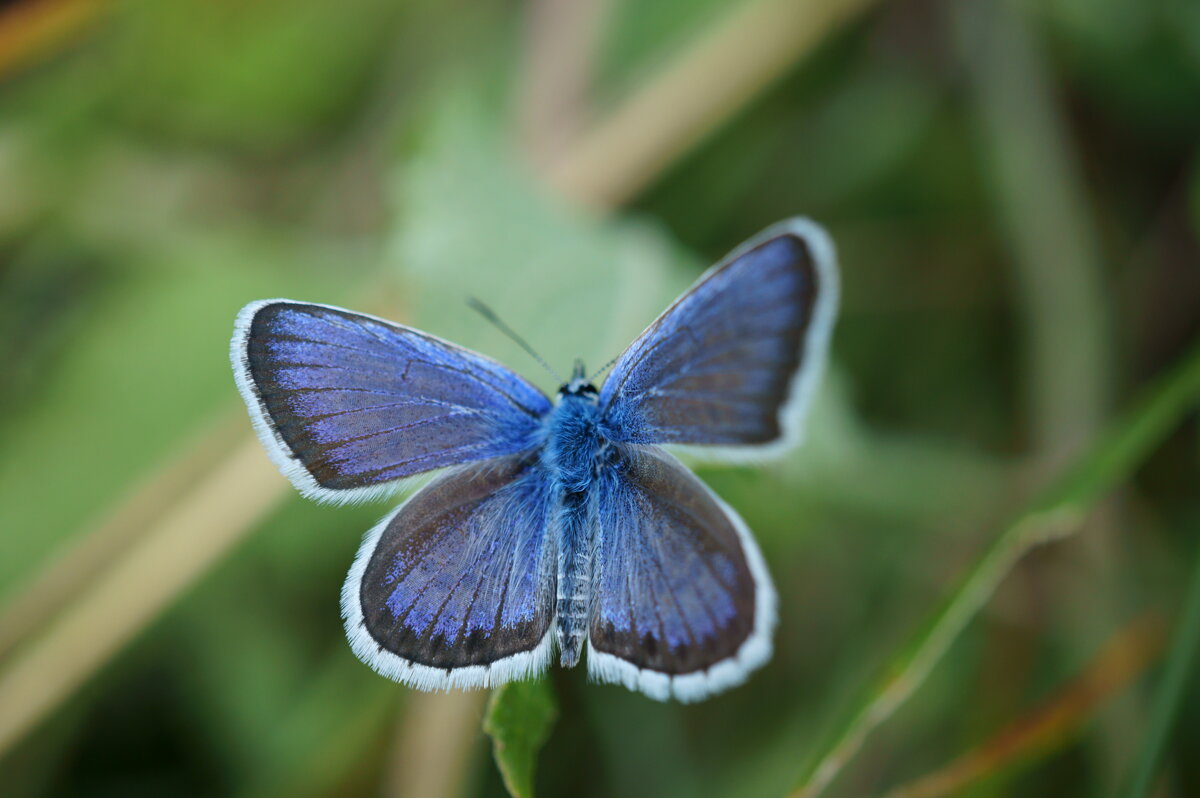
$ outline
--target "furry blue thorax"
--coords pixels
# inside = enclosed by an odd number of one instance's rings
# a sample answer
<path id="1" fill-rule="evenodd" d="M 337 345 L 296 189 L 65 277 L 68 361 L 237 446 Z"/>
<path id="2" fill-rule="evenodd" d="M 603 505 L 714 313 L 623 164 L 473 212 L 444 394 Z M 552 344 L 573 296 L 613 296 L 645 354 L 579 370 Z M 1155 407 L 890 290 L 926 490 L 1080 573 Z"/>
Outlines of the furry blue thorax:
<path id="1" fill-rule="evenodd" d="M 564 394 L 546 420 L 546 438 L 541 459 L 552 482 L 556 482 L 565 493 L 585 493 L 594 478 L 596 456 L 602 445 L 607 445 L 601 438 L 599 427 L 599 414 L 595 393 L 589 394 Z"/>

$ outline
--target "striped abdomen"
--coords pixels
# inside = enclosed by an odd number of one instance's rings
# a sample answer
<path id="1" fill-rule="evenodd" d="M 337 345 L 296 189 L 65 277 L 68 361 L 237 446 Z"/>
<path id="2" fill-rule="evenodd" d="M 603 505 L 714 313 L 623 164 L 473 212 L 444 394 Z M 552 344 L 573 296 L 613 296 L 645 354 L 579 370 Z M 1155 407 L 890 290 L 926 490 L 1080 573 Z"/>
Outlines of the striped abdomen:
<path id="1" fill-rule="evenodd" d="M 591 521 L 593 509 L 587 492 L 564 493 L 560 508 L 559 525 L 559 564 L 556 613 L 557 635 L 560 653 L 560 664 L 564 667 L 572 667 L 578 663 L 587 632 L 592 592 L 592 575 L 593 571 Z"/>

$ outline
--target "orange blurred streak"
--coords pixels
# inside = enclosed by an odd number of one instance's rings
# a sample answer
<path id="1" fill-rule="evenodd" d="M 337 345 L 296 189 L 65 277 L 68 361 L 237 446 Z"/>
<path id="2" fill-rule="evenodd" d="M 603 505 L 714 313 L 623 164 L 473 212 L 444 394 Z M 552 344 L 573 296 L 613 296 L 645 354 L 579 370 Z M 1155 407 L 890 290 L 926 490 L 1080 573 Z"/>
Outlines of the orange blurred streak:
<path id="1" fill-rule="evenodd" d="M 0 77 L 52 54 L 67 39 L 80 32 L 110 4 L 111 0 L 27 0 L 0 11 Z"/>
<path id="2" fill-rule="evenodd" d="M 1147 616 L 1134 621 L 1113 635 L 1083 673 L 1059 692 L 1027 715 L 1015 721 L 979 746 L 965 753 L 936 771 L 887 793 L 885 798 L 934 798 L 959 792 L 968 785 L 1036 753 L 1049 751 L 1067 741 L 1104 701 L 1118 693 L 1158 658 L 1165 641 L 1165 632 L 1161 617 Z"/>

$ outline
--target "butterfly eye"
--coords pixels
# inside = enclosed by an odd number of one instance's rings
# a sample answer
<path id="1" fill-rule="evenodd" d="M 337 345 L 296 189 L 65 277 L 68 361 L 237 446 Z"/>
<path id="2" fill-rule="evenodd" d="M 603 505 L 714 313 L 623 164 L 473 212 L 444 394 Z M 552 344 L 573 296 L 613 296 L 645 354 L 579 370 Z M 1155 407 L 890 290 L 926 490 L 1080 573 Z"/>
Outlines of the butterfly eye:
<path id="1" fill-rule="evenodd" d="M 559 395 L 586 396 L 598 396 L 598 390 L 592 383 L 585 382 L 581 379 L 577 379 L 561 385 L 558 390 Z"/>

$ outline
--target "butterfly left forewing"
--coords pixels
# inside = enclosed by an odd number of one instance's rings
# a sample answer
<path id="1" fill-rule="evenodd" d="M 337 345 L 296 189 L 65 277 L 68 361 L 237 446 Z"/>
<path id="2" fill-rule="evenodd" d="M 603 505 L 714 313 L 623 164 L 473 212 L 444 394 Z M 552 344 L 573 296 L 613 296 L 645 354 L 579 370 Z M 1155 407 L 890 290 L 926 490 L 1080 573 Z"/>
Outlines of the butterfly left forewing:
<path id="1" fill-rule="evenodd" d="M 551 403 L 540 391 L 510 370 L 485 357 L 431 335 L 378 318 L 330 306 L 286 300 L 266 300 L 248 304 L 237 317 L 231 352 L 236 380 L 260 438 L 275 463 L 305 496 L 334 503 L 363 499 L 396 488 L 402 479 L 438 468 L 501 456 L 531 448 Z"/>
<path id="2" fill-rule="evenodd" d="M 670 454 L 642 447 L 620 447 L 615 461 L 598 479 L 593 608 L 589 626 L 588 667 L 593 679 L 623 684 L 658 699 L 698 700 L 739 683 L 770 657 L 776 602 L 774 590 L 759 550 L 740 518 Z"/>
<path id="3" fill-rule="evenodd" d="M 530 456 L 515 456 L 455 468 L 420 490 L 367 534 L 342 591 L 342 610 L 352 648 L 362 660 L 383 675 L 420 690 L 490 686 L 541 672 L 547 666 L 552 650 L 556 560 L 547 530 L 553 498 L 543 474 Z"/>

